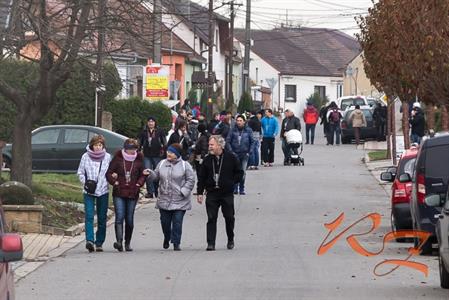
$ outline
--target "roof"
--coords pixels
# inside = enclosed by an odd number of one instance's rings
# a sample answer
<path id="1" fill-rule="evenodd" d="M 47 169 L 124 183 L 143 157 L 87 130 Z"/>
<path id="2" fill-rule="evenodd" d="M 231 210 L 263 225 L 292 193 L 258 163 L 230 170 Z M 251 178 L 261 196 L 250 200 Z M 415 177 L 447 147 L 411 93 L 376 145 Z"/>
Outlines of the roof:
<path id="1" fill-rule="evenodd" d="M 255 30 L 251 31 L 251 37 L 253 41 L 252 51 L 259 56 L 283 75 L 324 76 L 341 77 L 344 69 L 349 62 L 362 51 L 359 44 L 355 39 L 344 33 L 334 29 L 310 28 L 302 27 L 297 29 L 289 29 L 285 28 L 272 30 Z M 245 31 L 242 29 L 236 29 L 235 36 L 240 42 L 244 43 L 245 37 Z"/>
<path id="2" fill-rule="evenodd" d="M 187 26 L 194 32 L 208 45 L 209 31 L 209 17 L 208 8 L 200 5 L 194 2 L 187 0 L 162 0 L 163 6 L 168 9 L 169 12 L 173 12 L 182 19 Z M 214 11 L 214 16 L 217 21 L 228 23 L 230 22 L 229 19 L 215 12 Z"/>

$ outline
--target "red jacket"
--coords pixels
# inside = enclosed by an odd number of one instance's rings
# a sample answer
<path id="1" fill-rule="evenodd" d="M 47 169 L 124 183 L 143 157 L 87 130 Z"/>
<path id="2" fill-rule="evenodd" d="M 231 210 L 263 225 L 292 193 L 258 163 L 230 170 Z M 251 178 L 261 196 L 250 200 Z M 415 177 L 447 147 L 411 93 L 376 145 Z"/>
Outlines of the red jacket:
<path id="1" fill-rule="evenodd" d="M 304 109 L 303 119 L 304 119 L 305 124 L 315 124 L 318 122 L 319 114 L 316 108 L 312 105 L 308 105 L 306 109 Z"/>
<path id="2" fill-rule="evenodd" d="M 139 152 L 134 162 L 125 161 L 122 154 L 120 149 L 114 156 L 110 164 L 106 174 L 107 181 L 113 186 L 113 197 L 129 198 L 133 199 L 137 199 L 139 195 L 140 187 L 144 186 L 146 176 L 142 174 L 144 169 L 143 157 L 142 153 Z M 131 179 L 129 183 L 126 183 L 125 173 L 125 169 L 131 173 Z M 118 178 L 114 179 L 111 175 L 114 173 L 118 174 Z M 114 185 L 117 180 L 119 183 L 118 185 Z"/>

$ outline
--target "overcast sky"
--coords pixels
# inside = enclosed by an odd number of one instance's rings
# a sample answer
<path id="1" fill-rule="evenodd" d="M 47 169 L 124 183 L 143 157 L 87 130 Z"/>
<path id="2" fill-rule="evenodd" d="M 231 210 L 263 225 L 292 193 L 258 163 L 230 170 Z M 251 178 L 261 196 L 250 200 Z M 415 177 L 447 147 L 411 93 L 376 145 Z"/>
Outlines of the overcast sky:
<path id="1" fill-rule="evenodd" d="M 351 35 L 358 31 L 357 24 L 353 17 L 367 13 L 368 8 L 372 7 L 372 0 L 266 0 L 252 0 L 252 21 L 251 25 L 252 29 L 270 29 L 281 24 L 298 25 L 309 27 L 315 27 L 339 29 Z M 237 12 L 236 27 L 244 28 L 245 24 L 246 4 L 246 0 L 236 0 L 235 3 L 241 3 L 244 5 L 237 8 Z M 216 11 L 223 15 L 229 16 L 229 10 L 226 6 Z M 208 0 L 192 0 L 206 7 L 208 6 Z M 215 7 L 221 6 L 223 2 L 229 2 L 227 0 L 215 1 Z"/>

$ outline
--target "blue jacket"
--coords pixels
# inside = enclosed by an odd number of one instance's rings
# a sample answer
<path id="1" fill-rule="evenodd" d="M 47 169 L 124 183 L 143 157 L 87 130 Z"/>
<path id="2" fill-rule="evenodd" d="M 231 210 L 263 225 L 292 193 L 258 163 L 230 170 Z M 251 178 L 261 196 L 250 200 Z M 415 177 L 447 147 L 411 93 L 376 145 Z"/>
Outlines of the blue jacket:
<path id="1" fill-rule="evenodd" d="M 229 133 L 226 139 L 226 146 L 229 151 L 236 154 L 236 155 L 249 154 L 252 149 L 254 145 L 253 133 L 251 129 L 247 125 L 240 131 L 236 124 L 233 129 L 232 129 Z"/>
<path id="2" fill-rule="evenodd" d="M 263 117 L 261 121 L 262 129 L 262 136 L 265 137 L 271 138 L 275 138 L 279 132 L 279 125 L 277 120 L 274 116 L 270 118 L 265 116 L 266 117 Z"/>

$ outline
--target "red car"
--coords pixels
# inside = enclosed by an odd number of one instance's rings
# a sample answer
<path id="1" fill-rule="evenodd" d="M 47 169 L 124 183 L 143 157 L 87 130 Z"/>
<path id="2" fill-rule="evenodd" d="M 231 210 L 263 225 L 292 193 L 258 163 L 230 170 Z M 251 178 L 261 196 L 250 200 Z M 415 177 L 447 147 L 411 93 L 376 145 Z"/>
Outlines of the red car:
<path id="1" fill-rule="evenodd" d="M 410 200 L 412 189 L 412 183 L 410 180 L 413 174 L 416 159 L 418 151 L 417 147 L 412 147 L 411 149 L 407 150 L 401 155 L 395 174 L 393 170 L 381 173 L 381 180 L 393 183 L 391 190 L 391 225 L 393 231 L 411 229 L 413 228 L 410 210 Z M 402 176 L 405 174 L 409 174 L 409 176 Z"/>

